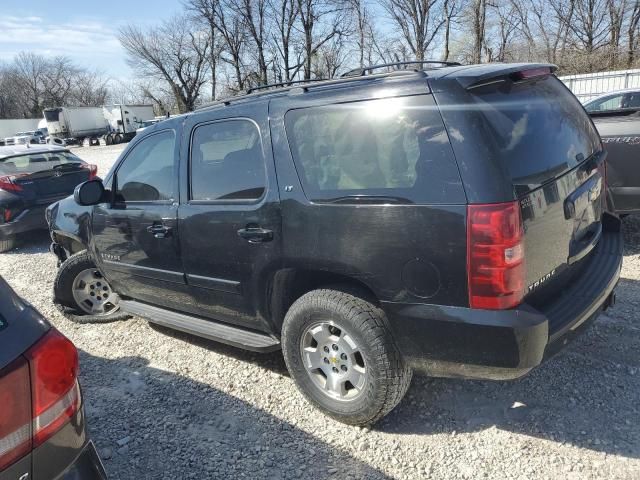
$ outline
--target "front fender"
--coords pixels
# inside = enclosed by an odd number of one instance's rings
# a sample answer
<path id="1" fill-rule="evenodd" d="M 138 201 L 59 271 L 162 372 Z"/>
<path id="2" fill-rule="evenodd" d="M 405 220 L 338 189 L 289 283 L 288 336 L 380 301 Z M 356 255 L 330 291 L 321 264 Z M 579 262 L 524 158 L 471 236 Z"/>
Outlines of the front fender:
<path id="1" fill-rule="evenodd" d="M 89 243 L 89 233 L 91 218 L 92 207 L 79 206 L 74 200 L 72 195 L 48 207 L 46 215 L 49 227 L 50 234 L 53 242 L 61 245 L 67 251 L 72 254 L 87 248 Z"/>

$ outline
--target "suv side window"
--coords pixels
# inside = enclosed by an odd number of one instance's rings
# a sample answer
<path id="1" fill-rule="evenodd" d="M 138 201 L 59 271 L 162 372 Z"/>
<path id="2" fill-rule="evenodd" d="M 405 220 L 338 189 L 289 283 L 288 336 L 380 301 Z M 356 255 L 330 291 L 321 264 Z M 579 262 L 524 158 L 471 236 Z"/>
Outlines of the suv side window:
<path id="1" fill-rule="evenodd" d="M 400 97 L 290 110 L 285 117 L 287 135 L 295 163 L 307 197 L 313 201 L 331 200 L 359 196 L 393 196 L 412 203 L 425 203 L 464 202 L 465 198 L 453 153 L 440 115 L 431 95 Z"/>
<path id="2" fill-rule="evenodd" d="M 253 201 L 261 198 L 265 190 L 266 180 L 265 165 L 258 128 L 252 121 L 241 119 L 235 119 L 216 122 L 197 126 L 193 132 L 191 148 L 191 200 L 202 201 L 231 200 Z"/>
<path id="3" fill-rule="evenodd" d="M 117 202 L 148 201 L 170 201 L 176 198 L 175 185 L 176 158 L 175 153 L 175 135 L 173 131 L 165 131 L 147 137 L 134 146 L 117 170 L 115 177 L 117 189 L 115 198 Z"/>

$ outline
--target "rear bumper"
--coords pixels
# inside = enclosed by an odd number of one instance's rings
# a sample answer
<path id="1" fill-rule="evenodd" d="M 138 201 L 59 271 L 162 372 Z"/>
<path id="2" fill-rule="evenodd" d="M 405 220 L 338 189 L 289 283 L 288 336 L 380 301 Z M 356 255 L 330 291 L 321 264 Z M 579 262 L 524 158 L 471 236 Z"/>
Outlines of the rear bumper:
<path id="1" fill-rule="evenodd" d="M 107 476 L 93 442 L 89 441 L 70 467 L 61 474 L 56 480 L 107 480 Z"/>
<path id="2" fill-rule="evenodd" d="M 611 187 L 609 188 L 614 208 L 617 214 L 623 214 L 640 213 L 640 186 L 634 187 Z"/>
<path id="3" fill-rule="evenodd" d="M 5 239 L 12 236 L 29 231 L 43 229 L 47 229 L 47 223 L 45 217 L 46 204 L 41 206 L 33 206 L 23 211 L 14 219 L 8 223 L 0 224 L 0 239 Z"/>
<path id="4" fill-rule="evenodd" d="M 502 311 L 477 310 L 461 307 L 383 302 L 394 337 L 406 361 L 415 369 L 429 375 L 437 376 L 505 380 L 521 377 L 564 346 L 612 303 L 622 264 L 622 237 L 620 231 L 605 231 L 590 257 L 589 262 L 579 280 L 566 289 L 558 300 L 538 311 L 525 303 L 514 309 Z"/>

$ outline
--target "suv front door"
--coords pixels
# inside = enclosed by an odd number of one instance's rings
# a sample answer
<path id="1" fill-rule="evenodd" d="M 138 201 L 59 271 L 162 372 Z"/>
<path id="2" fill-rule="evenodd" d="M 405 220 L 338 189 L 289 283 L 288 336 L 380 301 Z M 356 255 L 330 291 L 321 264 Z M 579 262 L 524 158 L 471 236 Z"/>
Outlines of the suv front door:
<path id="1" fill-rule="evenodd" d="M 189 117 L 185 123 L 181 155 L 190 162 L 183 162 L 181 177 L 189 181 L 182 184 L 179 214 L 180 241 L 186 278 L 203 316 L 267 332 L 266 307 L 260 301 L 266 297 L 267 281 L 270 272 L 277 267 L 280 256 L 280 209 L 269 136 L 267 102 L 248 107 L 228 106 Z"/>
<path id="2" fill-rule="evenodd" d="M 177 223 L 179 140 L 174 130 L 168 129 L 145 137 L 134 145 L 119 164 L 111 180 L 111 202 L 94 207 L 92 233 L 92 249 L 101 270 L 118 294 L 138 300 L 168 307 L 189 303 L 188 289 L 185 282 L 179 251 Z"/>

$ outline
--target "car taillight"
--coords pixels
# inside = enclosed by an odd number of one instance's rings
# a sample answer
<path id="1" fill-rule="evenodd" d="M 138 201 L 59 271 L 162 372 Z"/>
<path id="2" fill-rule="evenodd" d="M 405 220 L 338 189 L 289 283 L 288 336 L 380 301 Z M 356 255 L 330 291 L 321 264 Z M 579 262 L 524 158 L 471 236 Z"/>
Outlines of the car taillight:
<path id="1" fill-rule="evenodd" d="M 79 364 L 77 351 L 73 343 L 53 328 L 46 336 L 25 354 L 30 363 L 33 404 L 33 438 L 34 448 L 49 438 L 77 412 L 80 400 L 79 389 L 77 381 L 78 369 Z"/>
<path id="2" fill-rule="evenodd" d="M 78 411 L 80 404 L 80 392 L 77 380 L 78 370 L 78 353 L 73 343 L 56 330 L 52 329 L 24 354 L 25 360 L 21 358 L 9 367 L 0 371 L 0 471 L 46 441 L 71 419 Z"/>
<path id="3" fill-rule="evenodd" d="M 524 249 L 524 234 L 518 201 L 508 203 L 468 205 L 467 214 L 467 265 L 469 300 L 471 308 L 488 309 L 507 309 L 518 305 L 524 296 L 525 276 Z"/>
<path id="4" fill-rule="evenodd" d="M 0 372 L 0 472 L 5 468 L 29 452 L 32 448 L 31 437 L 31 398 L 29 368 L 26 361 L 20 359 Z"/>
<path id="5" fill-rule="evenodd" d="M 97 165 L 93 164 L 84 164 L 83 167 L 84 168 L 89 170 L 89 180 L 96 178 L 97 174 L 97 169 L 98 169 Z"/>
<path id="6" fill-rule="evenodd" d="M 4 176 L 0 176 L 0 190 L 3 190 L 11 192 L 19 192 L 23 190 L 23 188 L 20 184 L 16 184 L 15 181 L 18 178 L 24 175 L 6 175 Z"/>

